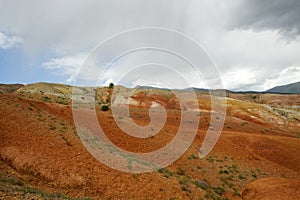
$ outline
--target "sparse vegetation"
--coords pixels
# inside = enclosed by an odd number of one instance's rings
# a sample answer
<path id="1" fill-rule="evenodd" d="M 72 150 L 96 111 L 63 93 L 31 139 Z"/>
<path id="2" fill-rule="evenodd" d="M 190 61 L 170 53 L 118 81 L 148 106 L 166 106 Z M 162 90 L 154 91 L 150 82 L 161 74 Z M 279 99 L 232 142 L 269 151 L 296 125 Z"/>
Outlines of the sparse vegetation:
<path id="1" fill-rule="evenodd" d="M 283 179 L 292 179 L 297 171 L 294 165 L 288 165 L 292 170 L 276 171 L 273 166 L 280 166 L 285 167 L 299 157 L 294 153 L 300 133 L 296 127 L 299 120 L 297 116 L 285 111 L 290 107 L 280 108 L 282 102 L 274 98 L 278 104 L 274 105 L 275 109 L 269 106 L 265 96 L 254 99 L 257 104 L 252 103 L 252 99 L 240 94 L 230 94 L 224 132 L 216 147 L 218 151 L 211 151 L 209 156 L 203 159 L 199 158 L 197 152 L 203 140 L 210 121 L 216 116 L 210 113 L 207 93 L 199 95 L 199 103 L 203 112 L 189 110 L 189 104 L 184 101 L 186 108 L 183 114 L 177 107 L 177 103 L 171 95 L 164 95 L 164 91 L 158 91 L 149 89 L 145 93 L 142 88 L 137 91 L 136 103 L 130 105 L 129 116 L 141 125 L 146 125 L 151 122 L 148 111 L 152 101 L 157 101 L 166 107 L 167 117 L 164 127 L 160 130 L 155 126 L 149 127 L 149 138 L 137 139 L 127 135 L 114 124 L 114 117 L 110 111 L 103 112 L 111 109 L 111 99 L 112 87 L 95 88 L 96 96 L 96 110 L 99 123 L 110 140 L 122 149 L 139 153 L 145 153 L 154 151 L 168 144 L 176 135 L 181 115 L 191 113 L 192 117 L 181 122 L 187 124 L 197 119 L 196 115 L 201 116 L 199 129 L 193 142 L 184 154 L 169 166 L 160 170 L 156 173 L 138 174 L 130 174 L 117 172 L 100 164 L 85 150 L 80 141 L 88 140 L 88 132 L 85 138 L 81 135 L 86 133 L 80 132 L 80 138 L 76 133 L 76 128 L 72 119 L 72 106 L 63 106 L 71 102 L 70 93 L 66 94 L 60 90 L 36 90 L 38 93 L 22 92 L 0 95 L 2 115 L 1 120 L 2 125 L 1 137 L 3 146 L 0 150 L 0 174 L 3 170 L 7 177 L 0 179 L 0 189 L 12 186 L 23 193 L 40 195 L 43 191 L 39 191 L 35 187 L 41 187 L 48 191 L 55 191 L 55 188 L 60 188 L 59 192 L 77 196 L 85 192 L 95 191 L 95 198 L 101 198 L 108 182 L 112 191 L 117 188 L 125 192 L 123 197 L 115 192 L 110 193 L 111 198 L 137 198 L 144 192 L 144 188 L 138 189 L 132 184 L 155 184 L 152 195 L 149 191 L 149 199 L 160 196 L 164 200 L 174 196 L 174 199 L 223 199 L 239 196 L 241 191 L 252 182 L 271 177 Z M 135 158 L 130 157 L 122 164 L 129 169 L 133 169 L 140 164 L 147 166 L 153 164 L 142 161 L 136 162 Z M 91 153 L 98 148 L 108 148 L 110 153 L 115 153 L 115 149 L 108 147 L 104 144 L 96 144 L 102 139 L 92 136 L 92 142 L 96 145 L 90 149 Z M 276 127 L 272 121 L 283 119 L 284 113 L 288 113 L 289 119 L 288 129 L 279 122 Z M 60 193 L 52 194 L 54 199 L 60 199 L 69 198 Z M 128 121 L 124 114 L 115 116 L 124 124 Z M 130 92 L 130 88 L 114 87 L 121 92 Z M 84 105 L 89 100 L 89 96 L 82 95 L 86 101 L 79 101 Z M 82 107 L 82 112 L 89 111 L 90 107 Z M 240 95 L 241 99 L 237 102 L 234 95 Z M 154 116 L 159 118 L 159 111 L 155 111 Z M 261 160 L 266 167 L 259 168 Z M 271 116 L 273 120 L 268 121 L 264 119 Z M 15 132 L 13 131 L 17 121 L 18 126 Z M 167 157 L 174 155 L 163 152 Z M 89 87 L 84 90 L 89 95 Z M 264 105 L 259 105 L 259 101 L 264 101 Z M 120 105 L 120 113 L 125 113 Z M 199 155 L 203 155 L 206 151 L 202 151 Z M 267 134 L 260 134 L 261 130 Z M 32 148 L 31 144 L 38 145 Z M 277 112 L 278 106 L 281 110 Z M 111 180 L 115 177 L 117 181 Z M 241 159 L 244 155 L 246 159 Z M 159 134 L 155 135 L 158 130 Z"/>
<path id="2" fill-rule="evenodd" d="M 204 190 L 207 190 L 209 186 L 209 185 L 205 180 L 199 181 L 201 180 L 196 180 L 192 182 L 193 184 L 200 188 Z"/>
<path id="3" fill-rule="evenodd" d="M 176 173 L 178 175 L 184 175 L 185 173 L 184 172 L 181 168 L 177 168 Z"/>
<path id="4" fill-rule="evenodd" d="M 56 130 L 56 127 L 53 125 L 51 125 L 49 126 L 50 130 Z"/>
<path id="5" fill-rule="evenodd" d="M 213 189 L 215 193 L 221 196 L 227 191 L 223 188 L 221 187 L 214 187 Z"/>
<path id="6" fill-rule="evenodd" d="M 190 181 L 190 178 L 188 176 L 184 175 L 180 176 L 179 176 L 178 180 L 180 184 L 185 185 L 189 185 Z"/>
<path id="7" fill-rule="evenodd" d="M 229 174 L 229 171 L 227 170 L 219 170 L 219 174 Z"/>
<path id="8" fill-rule="evenodd" d="M 72 145 L 68 139 L 62 134 L 60 134 L 61 138 L 65 141 L 68 146 L 72 146 Z"/>
<path id="9" fill-rule="evenodd" d="M 163 175 L 161 176 L 168 178 L 172 176 L 173 176 L 173 172 L 172 172 L 165 168 L 162 168 L 157 171 L 161 174 Z"/>
<path id="10" fill-rule="evenodd" d="M 64 105 L 68 105 L 68 101 L 64 98 L 58 98 L 56 101 L 56 103 Z"/>
<path id="11" fill-rule="evenodd" d="M 212 163 L 216 161 L 216 158 L 214 156 L 210 156 L 205 160 L 207 160 Z"/>
<path id="12" fill-rule="evenodd" d="M 187 158 L 190 159 L 198 159 L 198 156 L 197 156 L 193 154 L 192 154 Z"/>
<path id="13" fill-rule="evenodd" d="M 241 196 L 239 192 L 236 188 L 233 188 L 233 191 L 232 196 Z"/>
<path id="14" fill-rule="evenodd" d="M 239 174 L 238 177 L 240 179 L 245 179 L 246 177 L 241 174 Z"/>
<path id="15" fill-rule="evenodd" d="M 19 179 L 15 177 L 11 177 L 3 176 L 0 172 L 0 184 L 1 190 L 7 190 L 12 192 L 10 193 L 18 193 L 29 194 L 41 197 L 42 198 L 48 199 L 67 200 L 92 200 L 92 198 L 84 197 L 86 198 L 73 198 L 60 193 L 51 194 L 39 189 L 25 185 L 25 183 Z M 32 199 L 35 199 L 33 196 Z"/>

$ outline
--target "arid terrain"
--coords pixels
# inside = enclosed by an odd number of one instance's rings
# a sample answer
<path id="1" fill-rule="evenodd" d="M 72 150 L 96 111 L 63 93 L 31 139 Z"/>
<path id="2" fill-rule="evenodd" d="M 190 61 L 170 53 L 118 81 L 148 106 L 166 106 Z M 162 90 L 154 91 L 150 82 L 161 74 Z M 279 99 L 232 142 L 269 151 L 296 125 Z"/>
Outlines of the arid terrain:
<path id="1" fill-rule="evenodd" d="M 300 199 L 300 94 L 227 93 L 225 98 L 226 102 L 226 116 L 221 136 L 212 151 L 203 159 L 198 158 L 198 151 L 210 126 L 210 122 L 212 115 L 210 94 L 205 92 L 197 92 L 197 98 L 182 103 L 184 110 L 193 110 L 200 118 L 198 129 L 192 144 L 180 158 L 170 165 L 155 172 L 137 174 L 122 172 L 111 168 L 100 162 L 88 152 L 79 137 L 74 123 L 71 100 L 73 87 L 59 84 L 37 83 L 28 85 L 0 85 L 0 199 L 163 199 Z M 95 103 L 97 114 L 97 118 L 108 138 L 117 146 L 128 151 L 145 153 L 159 149 L 168 144 L 177 133 L 181 119 L 181 111 L 178 100 L 171 91 L 152 88 L 130 89 L 120 86 L 97 88 Z M 124 107 L 129 101 L 130 115 L 138 125 L 146 125 L 150 122 L 149 113 L 149 108 L 158 103 L 167 109 L 167 118 L 164 126 L 159 133 L 148 138 L 136 138 L 125 133 L 118 128 L 111 110 L 104 111 L 100 108 L 104 106 Z M 178 92 L 185 97 L 190 91 L 183 91 Z M 199 104 L 195 108 L 195 102 Z"/>

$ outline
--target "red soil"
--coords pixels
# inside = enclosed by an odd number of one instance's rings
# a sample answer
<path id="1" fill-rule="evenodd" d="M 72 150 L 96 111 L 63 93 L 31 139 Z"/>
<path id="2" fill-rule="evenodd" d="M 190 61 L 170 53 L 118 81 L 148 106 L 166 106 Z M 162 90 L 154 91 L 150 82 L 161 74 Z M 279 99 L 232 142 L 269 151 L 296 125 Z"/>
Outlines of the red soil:
<path id="1" fill-rule="evenodd" d="M 163 177 L 161 173 L 155 172 L 135 175 L 114 170 L 97 161 L 85 148 L 76 133 L 70 106 L 48 103 L 22 98 L 17 94 L 0 94 L 0 174 L 9 177 L 15 177 L 21 180 L 26 184 L 53 193 L 59 192 L 74 197 L 92 197 L 98 199 L 202 199 L 208 198 L 207 191 L 190 184 L 190 192 L 183 190 L 179 180 L 174 176 L 167 178 Z M 227 189 L 223 196 L 232 199 L 238 199 L 242 197 L 232 195 L 233 188 L 242 193 L 244 199 L 274 199 L 282 197 L 288 199 L 298 195 L 300 172 L 300 139 L 292 136 L 285 130 L 251 120 L 245 117 L 239 118 L 227 115 L 225 125 L 220 139 L 207 159 L 194 159 L 191 155 L 197 155 L 207 130 L 211 114 L 203 112 L 201 116 L 199 129 L 193 143 L 183 156 L 168 167 L 170 171 L 175 171 L 180 167 L 191 180 L 206 180 L 212 187 L 219 186 Z M 120 148 L 135 152 L 149 152 L 163 147 L 175 136 L 180 120 L 180 110 L 168 110 L 167 122 L 163 129 L 152 138 L 138 139 L 124 133 L 116 126 L 111 112 L 98 112 L 97 116 L 109 139 Z M 131 107 L 131 116 L 139 124 L 149 124 L 148 108 Z M 233 165 L 238 165 L 238 171 L 232 172 L 233 180 L 227 179 L 234 184 L 231 188 L 221 180 L 226 174 L 220 174 L 220 169 L 225 169 Z M 162 98 L 158 101 L 166 102 L 166 99 Z M 259 179 L 265 177 L 275 177 L 277 178 Z M 287 177 L 290 179 L 278 179 L 281 177 Z M 261 129 L 269 131 L 262 133 Z M 247 124 L 241 124 L 246 120 Z M 206 103 L 203 99 L 202 104 Z"/>

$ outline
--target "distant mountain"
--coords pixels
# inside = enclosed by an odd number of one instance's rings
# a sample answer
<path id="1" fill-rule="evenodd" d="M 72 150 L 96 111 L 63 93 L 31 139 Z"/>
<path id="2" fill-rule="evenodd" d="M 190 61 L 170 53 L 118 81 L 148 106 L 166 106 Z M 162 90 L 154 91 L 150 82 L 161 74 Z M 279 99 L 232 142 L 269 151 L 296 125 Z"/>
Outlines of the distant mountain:
<path id="1" fill-rule="evenodd" d="M 300 94 L 300 82 L 295 82 L 297 83 L 286 84 L 288 85 L 277 86 L 266 91 L 264 92 L 268 93 L 272 93 L 287 94 Z"/>

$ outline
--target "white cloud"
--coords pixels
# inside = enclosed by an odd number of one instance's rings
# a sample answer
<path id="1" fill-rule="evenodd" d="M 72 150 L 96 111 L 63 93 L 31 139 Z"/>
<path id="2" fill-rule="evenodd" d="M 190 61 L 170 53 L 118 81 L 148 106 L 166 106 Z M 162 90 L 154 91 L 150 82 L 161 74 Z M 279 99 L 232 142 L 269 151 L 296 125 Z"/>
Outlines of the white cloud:
<path id="1" fill-rule="evenodd" d="M 23 39 L 20 37 L 7 35 L 1 32 L 0 33 L 0 50 L 1 48 L 4 49 L 8 49 L 16 47 L 21 44 L 23 43 Z"/>
<path id="2" fill-rule="evenodd" d="M 269 79 L 264 83 L 263 88 L 265 90 L 272 88 L 276 86 L 283 85 L 291 83 L 300 81 L 300 67 L 298 66 L 289 66 L 280 72 L 278 76 L 275 78 Z"/>
<path id="3" fill-rule="evenodd" d="M 68 82 L 69 83 L 74 81 L 78 71 L 80 68 L 80 67 L 84 62 L 87 57 L 87 54 L 85 53 L 81 53 L 74 55 L 70 56 L 66 56 L 58 58 L 54 58 L 48 61 L 43 63 L 42 65 L 48 69 L 53 71 L 54 72 L 58 75 L 65 76 L 67 76 L 66 82 Z"/>
<path id="4" fill-rule="evenodd" d="M 227 89 L 236 90 L 240 90 L 247 86 L 255 84 L 257 81 L 255 77 L 256 77 L 254 73 L 248 70 L 244 69 L 240 70 L 237 70 L 227 73 L 222 76 L 223 83 L 225 88 Z"/>
<path id="5" fill-rule="evenodd" d="M 225 82 L 225 87 L 229 89 L 252 90 L 264 90 L 264 81 L 278 77 L 281 71 L 287 66 L 299 66 L 300 62 L 300 41 L 296 40 L 289 43 L 279 38 L 281 37 L 276 31 L 266 31 L 256 32 L 252 30 L 237 30 L 229 31 L 223 30 L 217 39 L 208 41 L 215 41 L 208 45 L 207 44 L 207 49 L 213 59 L 218 66 L 223 79 Z M 236 76 L 236 74 L 240 73 L 244 71 L 248 72 L 243 76 Z M 235 83 L 231 82 L 231 77 L 234 77 Z M 286 81 L 292 83 L 292 79 Z"/>

